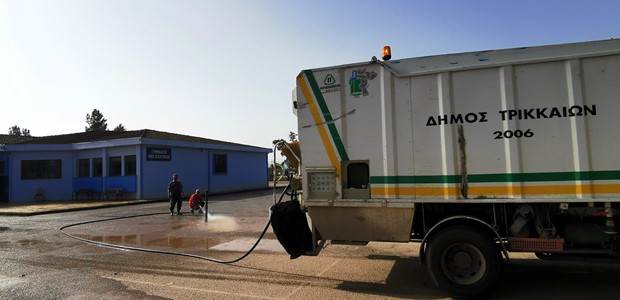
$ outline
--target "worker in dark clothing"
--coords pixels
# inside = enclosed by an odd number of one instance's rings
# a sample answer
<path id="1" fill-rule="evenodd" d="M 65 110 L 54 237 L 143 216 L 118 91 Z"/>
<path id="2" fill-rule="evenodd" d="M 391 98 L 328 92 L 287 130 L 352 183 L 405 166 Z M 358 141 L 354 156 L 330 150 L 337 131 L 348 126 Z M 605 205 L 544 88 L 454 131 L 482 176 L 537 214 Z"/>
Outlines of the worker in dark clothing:
<path id="1" fill-rule="evenodd" d="M 168 195 L 170 200 L 170 204 L 169 208 L 171 217 L 174 215 L 174 208 L 176 204 L 177 215 L 182 215 L 180 211 L 181 210 L 183 193 L 183 187 L 182 183 L 178 179 L 178 175 L 174 174 L 171 181 L 168 186 Z"/>

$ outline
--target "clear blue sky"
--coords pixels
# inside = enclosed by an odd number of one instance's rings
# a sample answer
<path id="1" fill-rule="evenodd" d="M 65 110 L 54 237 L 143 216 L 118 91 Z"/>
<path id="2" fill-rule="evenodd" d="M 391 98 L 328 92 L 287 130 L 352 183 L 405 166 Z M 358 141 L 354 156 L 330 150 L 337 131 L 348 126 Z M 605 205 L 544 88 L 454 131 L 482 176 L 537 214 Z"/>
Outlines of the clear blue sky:
<path id="1" fill-rule="evenodd" d="M 381 46 L 391 45 L 394 59 L 459 52 L 620 38 L 620 1 L 563 1 L 521 0 L 517 1 L 435 0 L 422 1 L 252 0 L 199 1 L 173 0 L 0 0 L 0 133 L 6 134 L 13 125 L 29 129 L 33 136 L 40 136 L 82 132 L 86 125 L 86 114 L 98 108 L 107 120 L 109 130 L 122 123 L 127 130 L 151 129 L 271 148 L 273 139 L 287 137 L 289 131 L 296 131 L 296 120 L 291 111 L 291 95 L 298 73 L 305 69 L 366 61 L 374 55 L 380 56 Z"/>

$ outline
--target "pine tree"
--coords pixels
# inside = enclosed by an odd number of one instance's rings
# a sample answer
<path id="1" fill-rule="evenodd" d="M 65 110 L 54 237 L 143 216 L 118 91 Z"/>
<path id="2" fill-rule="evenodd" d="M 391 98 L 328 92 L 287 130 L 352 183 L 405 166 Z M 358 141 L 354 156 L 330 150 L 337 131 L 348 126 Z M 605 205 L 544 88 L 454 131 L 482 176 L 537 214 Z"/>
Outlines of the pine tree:
<path id="1" fill-rule="evenodd" d="M 86 122 L 89 126 L 84 128 L 86 132 L 93 131 L 106 131 L 107 129 L 107 121 L 103 116 L 103 115 L 98 109 L 94 109 L 91 114 L 87 114 L 86 117 Z"/>
<path id="2" fill-rule="evenodd" d="M 121 123 L 115 127 L 113 131 L 118 132 L 122 132 L 126 131 L 126 130 L 123 124 Z"/>
<path id="3" fill-rule="evenodd" d="M 9 128 L 9 135 L 21 136 L 25 136 L 27 137 L 31 136 L 30 134 L 30 130 L 25 128 L 21 128 L 17 125 L 15 125 Z"/>

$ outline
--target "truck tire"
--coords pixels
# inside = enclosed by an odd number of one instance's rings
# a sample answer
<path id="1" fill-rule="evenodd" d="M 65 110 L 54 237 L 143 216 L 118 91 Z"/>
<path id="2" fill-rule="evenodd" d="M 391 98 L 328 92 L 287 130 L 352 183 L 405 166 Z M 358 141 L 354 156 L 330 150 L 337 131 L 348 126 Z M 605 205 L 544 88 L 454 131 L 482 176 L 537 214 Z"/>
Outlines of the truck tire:
<path id="1" fill-rule="evenodd" d="M 501 253 L 491 237 L 470 226 L 452 226 L 442 230 L 428 242 L 426 266 L 429 274 L 436 285 L 453 296 L 459 298 L 477 297 L 489 291 L 500 277 L 503 265 Z"/>

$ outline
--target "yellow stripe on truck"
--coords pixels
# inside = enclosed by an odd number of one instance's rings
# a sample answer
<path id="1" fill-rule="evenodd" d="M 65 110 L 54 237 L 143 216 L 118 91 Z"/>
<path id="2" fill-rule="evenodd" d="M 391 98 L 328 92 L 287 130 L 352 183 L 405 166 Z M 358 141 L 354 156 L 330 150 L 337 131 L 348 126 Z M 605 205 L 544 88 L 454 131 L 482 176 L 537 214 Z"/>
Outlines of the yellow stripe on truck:
<path id="1" fill-rule="evenodd" d="M 620 194 L 620 184 L 597 184 L 593 185 L 558 185 L 536 186 L 499 186 L 469 187 L 468 192 L 472 197 L 481 196 L 503 196 L 552 195 L 586 195 L 609 194 Z M 456 186 L 445 188 L 447 187 L 387 187 L 374 185 L 371 189 L 371 195 L 376 196 L 414 196 L 418 197 L 423 196 L 446 196 L 444 195 L 456 196 L 460 194 L 460 187 Z"/>
<path id="2" fill-rule="evenodd" d="M 330 161 L 332 165 L 335 169 L 339 181 L 340 179 L 340 167 L 339 162 L 336 155 L 335 150 L 330 140 L 325 127 L 324 121 L 321 116 L 318 109 L 315 99 L 310 91 L 307 83 L 304 79 L 305 76 L 301 75 L 297 77 L 297 83 L 301 90 L 309 106 L 311 114 L 317 129 L 320 137 Z"/>

